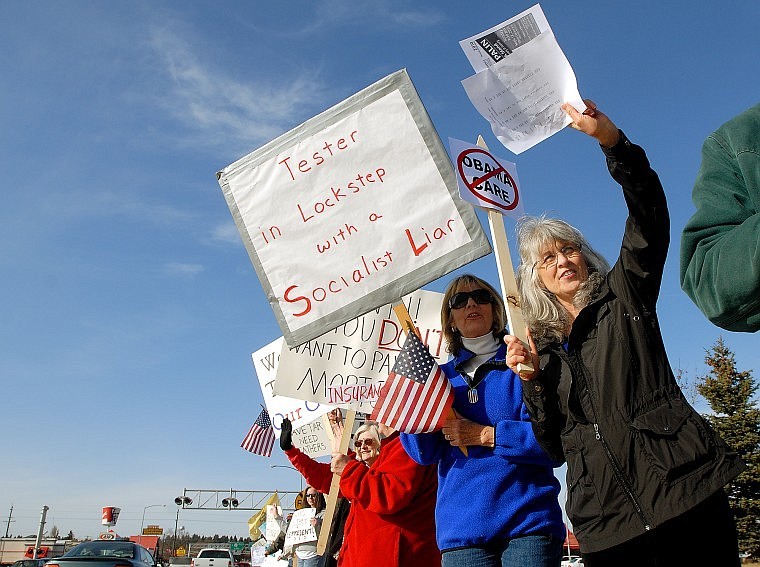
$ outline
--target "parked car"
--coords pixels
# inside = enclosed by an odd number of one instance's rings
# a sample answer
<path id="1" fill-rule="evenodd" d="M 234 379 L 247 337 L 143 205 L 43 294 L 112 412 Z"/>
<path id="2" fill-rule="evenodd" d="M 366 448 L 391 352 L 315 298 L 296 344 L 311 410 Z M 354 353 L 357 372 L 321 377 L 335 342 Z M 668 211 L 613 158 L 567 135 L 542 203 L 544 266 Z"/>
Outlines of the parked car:
<path id="1" fill-rule="evenodd" d="M 45 567 L 157 567 L 156 561 L 147 549 L 133 542 L 127 540 L 118 539 L 114 540 L 96 540 L 84 542 L 74 547 L 63 555 L 47 562 Z"/>
<path id="2" fill-rule="evenodd" d="M 51 557 L 45 557 L 47 558 L 30 559 L 26 559 L 18 560 L 11 564 L 11 567 L 41 567 L 47 562 L 51 560 Z"/>
<path id="3" fill-rule="evenodd" d="M 187 556 L 178 556 L 174 557 L 170 557 L 168 563 L 169 567 L 189 567 L 192 561 L 191 557 Z"/>

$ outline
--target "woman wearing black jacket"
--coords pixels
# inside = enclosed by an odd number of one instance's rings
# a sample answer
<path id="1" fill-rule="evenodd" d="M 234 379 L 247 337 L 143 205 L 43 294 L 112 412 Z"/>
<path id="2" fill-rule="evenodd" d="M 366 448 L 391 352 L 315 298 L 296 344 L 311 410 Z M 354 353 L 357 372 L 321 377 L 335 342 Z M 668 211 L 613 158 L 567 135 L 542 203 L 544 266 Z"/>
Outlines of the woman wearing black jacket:
<path id="1" fill-rule="evenodd" d="M 571 126 L 595 138 L 603 148 L 611 175 L 621 185 L 629 212 L 619 258 L 612 269 L 575 228 L 560 220 L 541 217 L 524 219 L 517 230 L 521 264 L 517 272 L 523 312 L 529 327 L 529 346 L 508 335 L 508 365 L 531 361 L 537 370 L 530 376 L 523 376 L 523 393 L 538 441 L 554 460 L 567 460 L 567 512 L 579 542 L 586 567 L 639 565 L 656 566 L 681 564 L 698 541 L 700 558 L 708 565 L 739 565 L 735 524 L 722 487 L 742 470 L 742 463 L 684 398 L 670 369 L 657 320 L 656 305 L 669 242 L 669 218 L 664 191 L 643 150 L 634 144 L 590 101 L 583 115 L 567 103 L 563 107 L 573 121 Z"/>

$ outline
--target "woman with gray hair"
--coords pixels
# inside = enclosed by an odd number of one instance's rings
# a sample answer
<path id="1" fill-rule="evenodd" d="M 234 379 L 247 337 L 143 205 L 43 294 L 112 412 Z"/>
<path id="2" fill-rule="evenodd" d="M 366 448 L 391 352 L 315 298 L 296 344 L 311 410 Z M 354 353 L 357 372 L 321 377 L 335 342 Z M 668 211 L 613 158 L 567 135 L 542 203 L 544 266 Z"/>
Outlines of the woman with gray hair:
<path id="1" fill-rule="evenodd" d="M 692 407 L 686 402 L 670 368 L 656 315 L 656 305 L 669 242 L 669 217 L 664 191 L 643 150 L 632 142 L 589 100 L 583 115 L 567 103 L 563 108 L 573 120 L 571 126 L 597 139 L 605 155 L 610 173 L 622 188 L 629 211 L 619 257 L 612 269 L 575 228 L 562 220 L 537 217 L 523 219 L 518 226 L 518 244 L 521 262 L 517 277 L 523 312 L 529 328 L 528 345 L 513 336 L 504 337 L 508 346 L 507 363 L 513 368 L 530 360 L 536 371 L 523 377 L 523 394 L 538 441 L 553 459 L 567 461 L 567 510 L 586 566 L 680 565 L 698 540 L 711 542 L 700 554 L 702 564 L 739 565 L 735 526 L 723 486 L 742 470 L 742 463 Z"/>

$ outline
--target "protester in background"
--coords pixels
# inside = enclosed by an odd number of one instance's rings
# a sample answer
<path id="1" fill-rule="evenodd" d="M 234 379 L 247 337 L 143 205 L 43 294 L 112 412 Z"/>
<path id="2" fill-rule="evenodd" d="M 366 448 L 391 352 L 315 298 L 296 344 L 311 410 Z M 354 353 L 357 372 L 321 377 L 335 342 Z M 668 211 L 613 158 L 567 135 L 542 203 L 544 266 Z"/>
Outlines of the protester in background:
<path id="1" fill-rule="evenodd" d="M 558 497 L 560 486 L 553 473 L 553 465 L 535 439 L 527 410 L 523 403 L 520 379 L 505 364 L 506 346 L 501 340 L 505 334 L 506 316 L 504 302 L 496 290 L 480 278 L 467 274 L 456 278 L 449 284 L 443 299 L 440 322 L 453 359 L 441 366 L 454 391 L 456 418 L 447 420 L 442 431 L 423 434 L 401 434 L 401 441 L 408 454 L 420 464 L 438 466 L 438 489 L 436 511 L 437 540 L 444 567 L 560 566 L 565 531 Z M 466 447 L 467 455 L 459 448 Z"/>
<path id="2" fill-rule="evenodd" d="M 317 462 L 292 445 L 292 423 L 286 418 L 281 425 L 280 445 L 296 469 L 300 471 L 309 484 L 328 494 L 333 474 L 340 475 L 340 493 L 351 503 L 344 529 L 344 540 L 339 554 L 338 565 L 342 567 L 412 567 L 440 565 L 440 553 L 435 543 L 434 513 L 436 484 L 435 468 L 419 466 L 408 457 L 400 443 L 398 433 L 384 426 L 368 423 L 356 431 L 356 453 L 350 455 L 334 454 L 330 464 Z M 339 411 L 330 418 L 336 420 Z"/>
<path id="3" fill-rule="evenodd" d="M 281 516 L 277 521 L 280 522 L 281 529 L 277 538 L 266 546 L 264 553 L 264 557 L 276 554 L 279 550 L 283 552 L 279 559 L 288 560 L 289 564 L 292 565 L 292 559 L 289 553 L 284 552 L 284 543 L 287 530 L 292 517 L 292 513 L 289 513 L 283 523 Z"/>
<path id="4" fill-rule="evenodd" d="M 692 198 L 697 209 L 684 228 L 681 243 L 680 281 L 683 289 L 710 321 L 722 328 L 733 331 L 757 332 L 760 325 L 760 103 L 727 122 L 707 138 L 702 147 L 702 163 L 693 189 Z"/>
<path id="5" fill-rule="evenodd" d="M 591 101 L 583 115 L 567 103 L 563 107 L 572 119 L 572 126 L 598 140 L 605 155 L 610 173 L 621 186 L 629 212 L 619 258 L 612 269 L 576 229 L 563 221 L 541 217 L 525 217 L 518 226 L 518 244 L 521 260 L 517 277 L 523 312 L 530 328 L 529 347 L 513 336 L 506 337 L 510 367 L 530 361 L 536 370 L 523 381 L 524 400 L 530 411 L 537 439 L 554 460 L 567 459 L 567 509 L 586 567 L 680 565 L 693 551 L 694 541 L 709 541 L 699 552 L 701 565 L 739 565 L 735 526 L 723 486 L 742 470 L 742 463 L 684 398 L 670 369 L 656 314 L 656 305 L 669 242 L 669 217 L 664 191 L 643 150 L 632 142 Z"/>
<path id="6" fill-rule="evenodd" d="M 304 504 L 303 508 L 315 508 L 315 516 L 310 521 L 318 537 L 320 532 L 325 506 L 325 501 L 323 495 L 316 489 L 308 484 L 303 492 L 304 499 L 303 500 Z M 317 553 L 317 541 L 306 542 L 293 545 L 293 552 L 297 558 L 297 563 L 298 567 L 317 567 L 320 563 L 320 557 Z"/>

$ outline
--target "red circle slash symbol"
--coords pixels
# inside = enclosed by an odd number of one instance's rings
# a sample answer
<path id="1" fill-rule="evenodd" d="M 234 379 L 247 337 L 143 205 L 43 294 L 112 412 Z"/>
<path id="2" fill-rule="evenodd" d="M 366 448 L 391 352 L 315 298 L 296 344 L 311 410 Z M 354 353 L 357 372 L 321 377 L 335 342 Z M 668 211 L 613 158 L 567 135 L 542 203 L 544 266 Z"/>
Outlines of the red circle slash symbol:
<path id="1" fill-rule="evenodd" d="M 457 159 L 457 167 L 460 177 L 470 192 L 480 200 L 487 202 L 499 209 L 510 211 L 516 207 L 519 201 L 519 196 L 517 184 L 509 173 L 493 156 L 483 149 L 475 148 L 470 148 L 460 153 Z M 503 176 L 514 190 L 514 198 L 509 205 L 487 198 L 482 193 L 476 192 L 475 188 L 482 185 L 490 179 L 499 176 Z M 488 157 L 493 163 L 495 167 L 481 177 L 474 178 L 469 183 L 464 172 L 464 161 L 470 154 L 482 154 Z"/>

